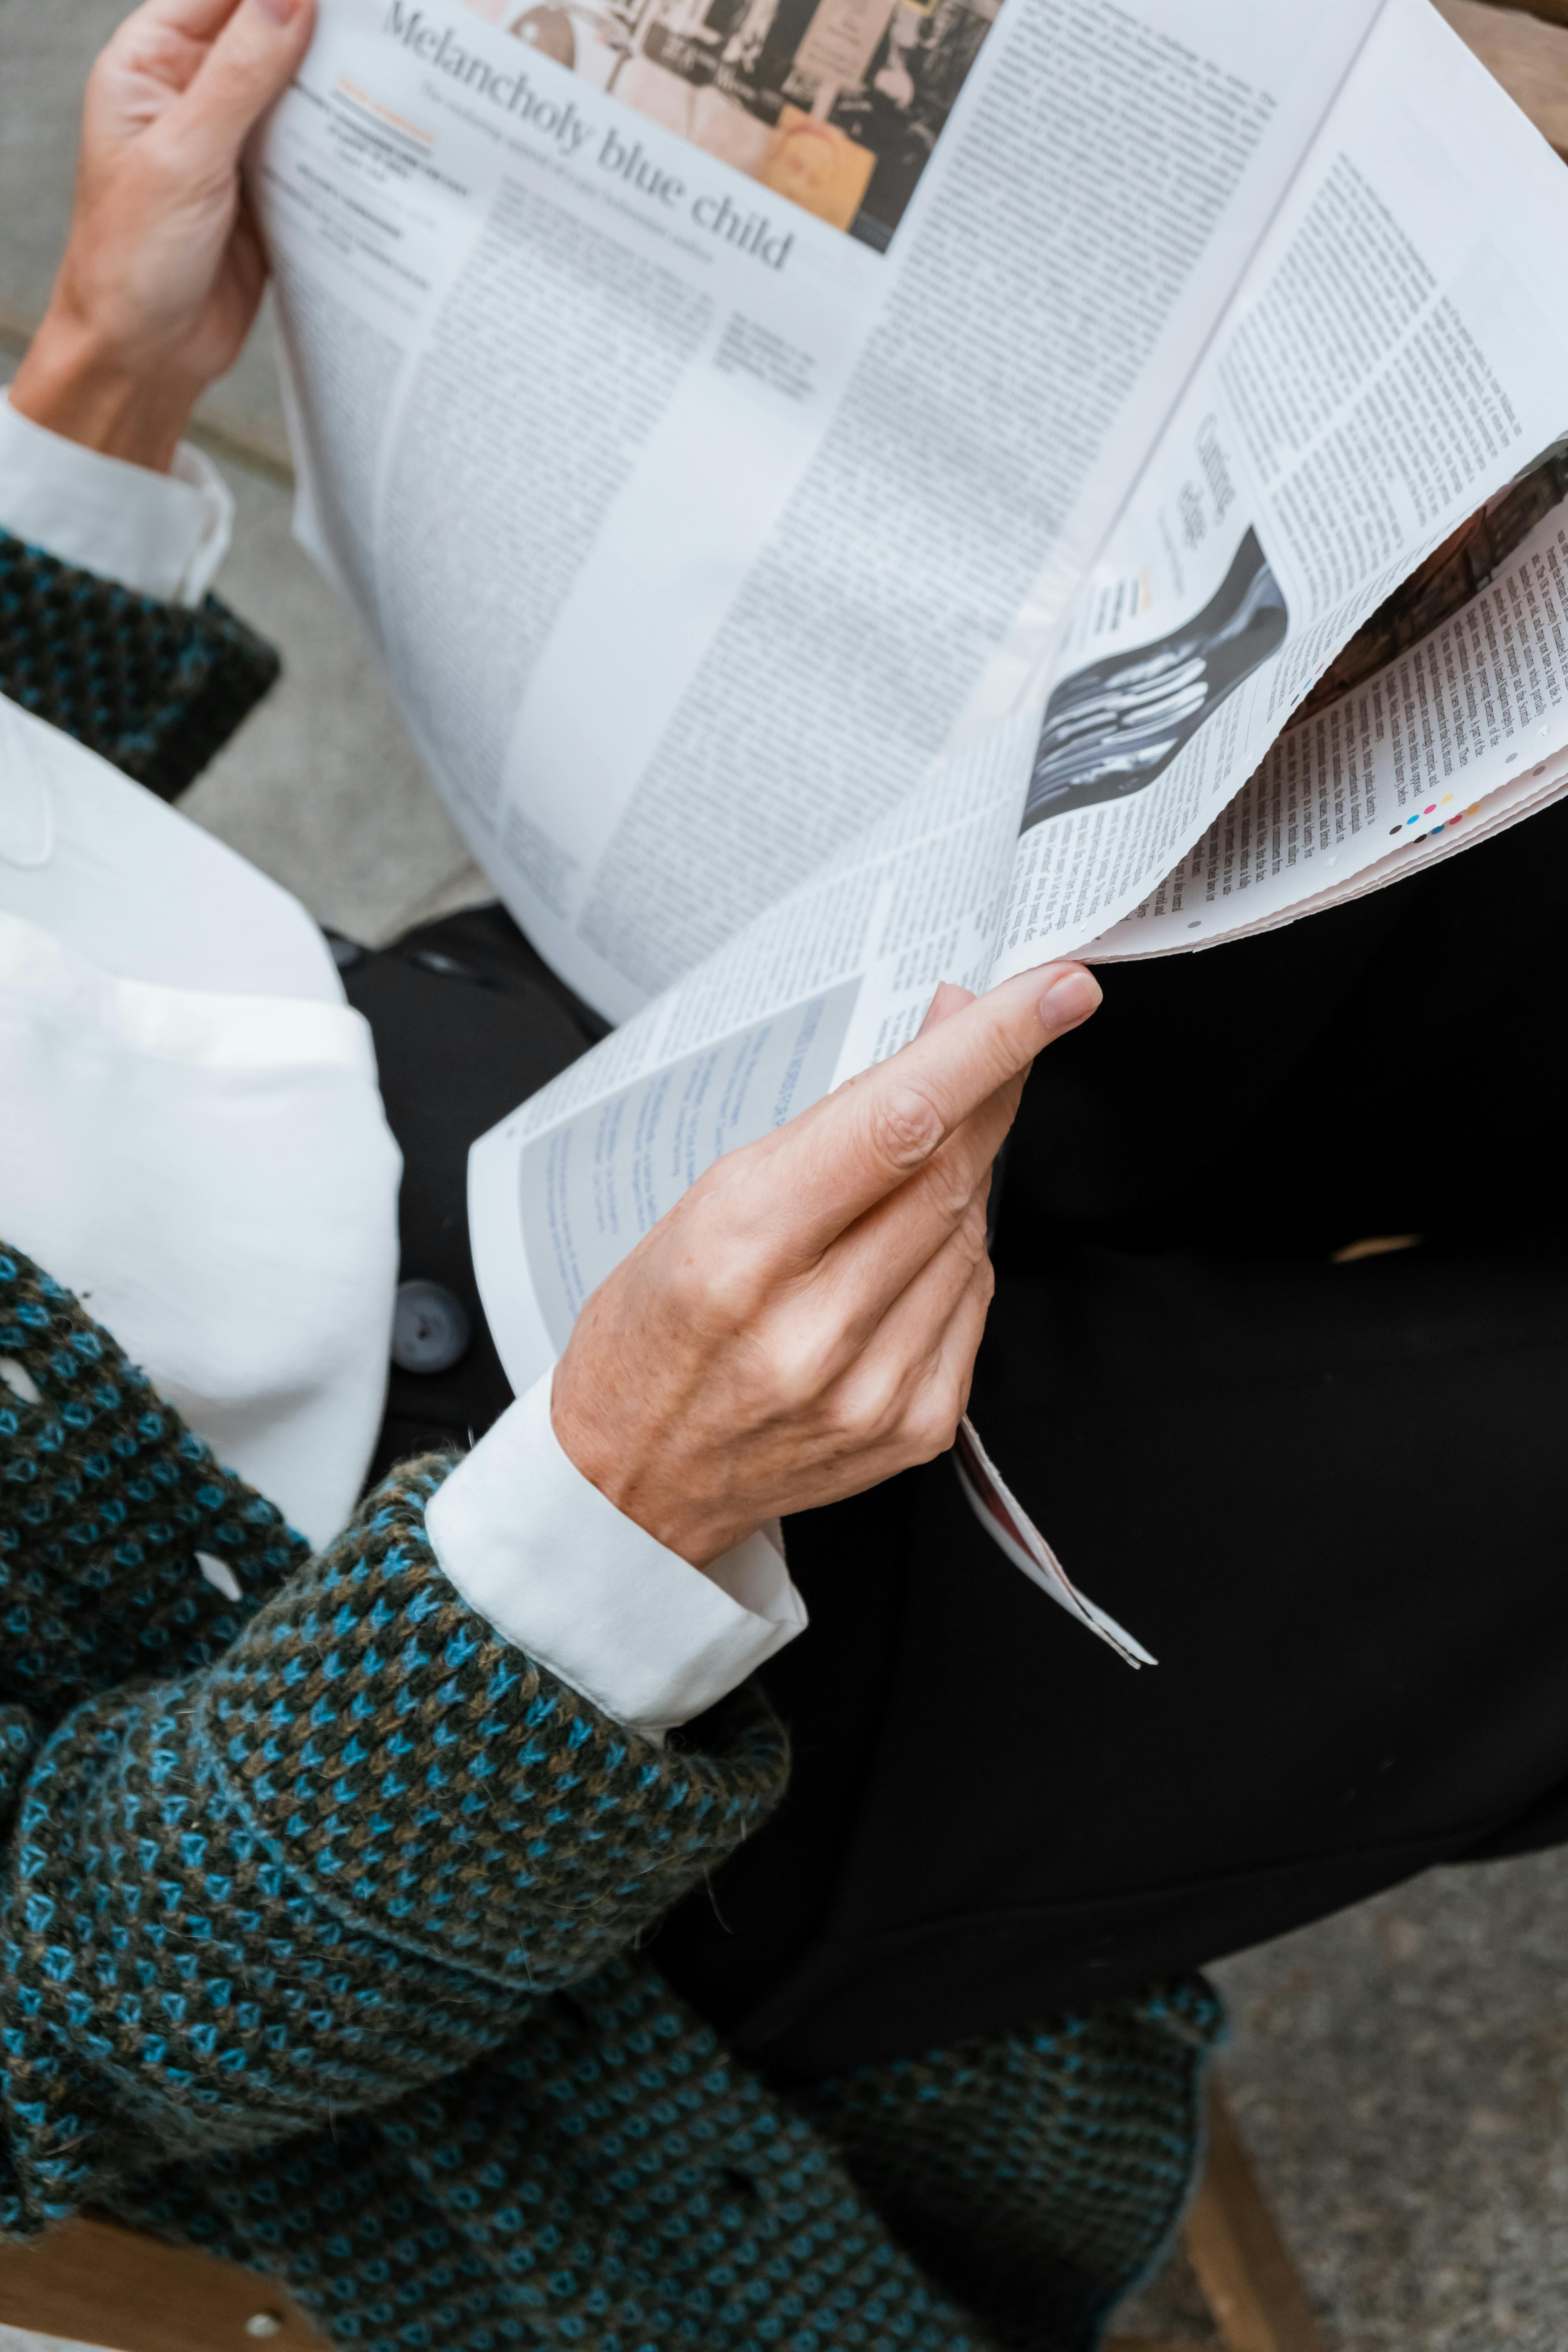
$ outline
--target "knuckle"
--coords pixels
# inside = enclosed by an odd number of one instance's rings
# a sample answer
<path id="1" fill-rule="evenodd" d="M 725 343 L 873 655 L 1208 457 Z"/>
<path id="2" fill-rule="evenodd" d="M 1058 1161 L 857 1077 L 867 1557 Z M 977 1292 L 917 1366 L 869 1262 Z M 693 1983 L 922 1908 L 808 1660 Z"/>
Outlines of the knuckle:
<path id="1" fill-rule="evenodd" d="M 849 1451 L 861 1451 L 880 1442 L 900 1423 L 902 1407 L 901 1381 L 893 1367 L 860 1365 L 853 1381 L 846 1385 L 837 1400 L 835 1420 L 837 1434 Z"/>
<path id="2" fill-rule="evenodd" d="M 697 1176 L 683 1197 L 688 1200 L 699 1200 L 725 1192 L 754 1167 L 761 1155 L 759 1144 L 754 1142 L 732 1148 L 710 1161 Z"/>
<path id="3" fill-rule="evenodd" d="M 955 1391 L 946 1382 L 928 1388 L 907 1416 L 905 1429 L 913 1461 L 923 1462 L 936 1457 L 952 1446 L 963 1411 Z"/>
<path id="4" fill-rule="evenodd" d="M 732 1169 L 721 1159 L 710 1164 L 696 1179 L 667 1214 L 672 1226 L 678 1223 L 700 1234 L 704 1249 L 724 1248 L 728 1229 L 731 1223 L 730 1192 Z"/>
<path id="5" fill-rule="evenodd" d="M 754 1323 L 761 1308 L 763 1288 L 757 1267 L 743 1255 L 721 1254 L 714 1258 L 692 1249 L 686 1254 L 672 1274 L 672 1285 L 677 1299 L 686 1315 L 707 1329 L 730 1333 L 742 1331 Z"/>
<path id="6" fill-rule="evenodd" d="M 791 1417 L 801 1415 L 820 1397 L 824 1384 L 824 1358 L 822 1347 L 811 1334 L 788 1326 L 770 1335 L 766 1347 L 767 1383 L 775 1408 Z"/>
<path id="7" fill-rule="evenodd" d="M 917 1087 L 905 1085 L 875 1104 L 872 1112 L 873 1143 L 881 1160 L 895 1171 L 910 1171 L 921 1165 L 941 1144 L 945 1131 L 942 1118 L 935 1103 Z"/>
<path id="8" fill-rule="evenodd" d="M 722 1184 L 711 1181 L 715 1171 L 710 1168 L 652 1231 L 664 1234 L 664 1277 L 678 1306 L 709 1330 L 737 1333 L 756 1325 L 776 1281 L 773 1255 L 766 1239 L 744 1214 L 736 1214 L 736 1200 Z"/>
<path id="9" fill-rule="evenodd" d="M 969 1171 L 944 1158 L 932 1163 L 929 1173 L 930 1201 L 944 1221 L 967 1234 L 973 1194 L 973 1182 Z"/>
<path id="10" fill-rule="evenodd" d="M 985 1202 L 980 1199 L 973 1199 L 965 1211 L 960 1230 L 964 1250 L 976 1265 L 986 1257 L 987 1218 Z"/>

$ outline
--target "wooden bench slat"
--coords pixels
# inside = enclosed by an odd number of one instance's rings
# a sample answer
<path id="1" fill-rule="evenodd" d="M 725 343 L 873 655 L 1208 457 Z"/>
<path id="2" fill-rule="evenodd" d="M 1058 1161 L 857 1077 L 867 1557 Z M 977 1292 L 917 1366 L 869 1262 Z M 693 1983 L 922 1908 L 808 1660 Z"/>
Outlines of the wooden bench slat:
<path id="1" fill-rule="evenodd" d="M 1186 2250 L 1227 2352 L 1328 2352 L 1304 2288 L 1251 2168 L 1243 2141 L 1232 2119 L 1217 2075 L 1211 2074 L 1208 2106 L 1208 2150 L 1205 2169 L 1189 2213 L 1184 2232 Z"/>
<path id="2" fill-rule="evenodd" d="M 0 2323 L 119 2352 L 325 2352 L 326 2342 L 280 2286 L 230 2263 L 147 2238 L 103 2221 L 79 2217 L 33 2242 L 0 2248 Z"/>

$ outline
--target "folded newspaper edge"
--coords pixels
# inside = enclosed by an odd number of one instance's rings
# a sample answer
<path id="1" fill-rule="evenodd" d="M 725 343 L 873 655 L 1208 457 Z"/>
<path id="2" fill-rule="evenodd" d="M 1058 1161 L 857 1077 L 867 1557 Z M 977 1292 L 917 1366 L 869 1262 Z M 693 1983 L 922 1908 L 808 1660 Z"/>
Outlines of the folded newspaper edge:
<path id="1" fill-rule="evenodd" d="M 988 1454 L 971 1419 L 966 1415 L 960 1424 L 953 1454 L 961 1486 L 977 1518 L 1006 1558 L 1068 1612 L 1110 1645 L 1133 1670 L 1158 1663 L 1152 1654 L 1105 1612 L 1074 1587 L 1053 1551 L 1013 1494 Z"/>

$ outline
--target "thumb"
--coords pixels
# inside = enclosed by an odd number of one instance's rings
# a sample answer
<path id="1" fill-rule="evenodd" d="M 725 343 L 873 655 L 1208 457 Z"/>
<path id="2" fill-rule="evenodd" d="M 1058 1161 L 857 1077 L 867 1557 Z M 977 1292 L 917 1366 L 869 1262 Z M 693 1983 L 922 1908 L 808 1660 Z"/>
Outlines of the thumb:
<path id="1" fill-rule="evenodd" d="M 252 129 L 289 84 L 308 47 L 315 19 L 315 0 L 242 0 L 213 43 L 196 75 L 165 118 L 168 134 L 184 151 L 192 173 L 229 172 L 237 168 L 244 143 Z"/>

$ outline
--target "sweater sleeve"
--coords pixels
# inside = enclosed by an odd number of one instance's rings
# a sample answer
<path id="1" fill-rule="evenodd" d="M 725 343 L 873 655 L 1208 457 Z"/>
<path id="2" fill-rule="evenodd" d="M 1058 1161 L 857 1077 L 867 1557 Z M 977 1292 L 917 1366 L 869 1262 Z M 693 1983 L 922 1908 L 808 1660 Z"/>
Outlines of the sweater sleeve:
<path id="1" fill-rule="evenodd" d="M 280 668 L 275 650 L 210 594 L 196 607 L 168 604 L 62 562 L 0 530 L 0 692 L 84 743 L 163 798 L 173 799 L 194 779 L 274 683 Z"/>
<path id="2" fill-rule="evenodd" d="M 496 1636 L 441 1574 L 424 1530 L 424 1509 L 448 1466 L 437 1458 L 400 1470 L 328 1551 L 312 1559 L 267 1505 L 222 1470 L 68 1295 L 16 1255 L 0 1259 L 0 1353 L 37 1401 L 13 1394 L 0 1413 L 1 1600 L 12 1634 L 0 1675 L 0 1804 L 10 1811 L 0 1885 L 0 2230 L 23 2235 L 167 2161 L 265 2144 L 387 2103 L 477 2062 L 513 2032 L 536 1999 L 600 1969 L 757 1824 L 783 1786 L 784 1738 L 760 1696 L 737 1692 L 679 1747 L 658 1748 L 617 1726 Z M 222 1558 L 243 1598 L 226 1604 L 202 1577 L 199 1556 Z"/>

